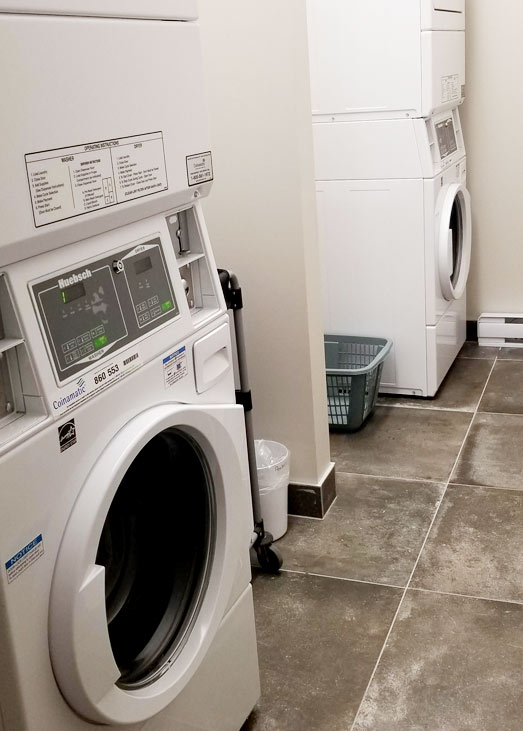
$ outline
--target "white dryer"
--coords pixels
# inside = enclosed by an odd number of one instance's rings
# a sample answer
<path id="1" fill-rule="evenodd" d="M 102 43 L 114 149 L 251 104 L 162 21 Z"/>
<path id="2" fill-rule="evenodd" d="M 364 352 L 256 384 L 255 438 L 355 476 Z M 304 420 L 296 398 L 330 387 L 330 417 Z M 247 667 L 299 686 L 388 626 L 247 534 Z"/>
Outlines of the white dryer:
<path id="1" fill-rule="evenodd" d="M 465 94 L 465 0 L 311 0 L 307 0 L 312 100 L 313 114 L 323 121 L 358 119 L 427 118 L 435 113 L 462 104 Z"/>
<path id="2" fill-rule="evenodd" d="M 145 219 L 97 237 L 0 268 L 1 360 L 0 471 L 2 476 L 0 612 L 0 728 L 4 731 L 87 731 L 93 724 L 159 731 L 238 731 L 260 695 L 249 560 L 252 519 L 243 409 L 235 404 L 229 325 L 199 206 Z M 180 253 L 178 231 L 185 226 L 195 265 L 188 301 L 185 256 Z"/>
<path id="3" fill-rule="evenodd" d="M 324 326 L 326 333 L 383 337 L 392 338 L 394 345 L 383 370 L 381 392 L 427 396 L 434 395 L 465 340 L 466 324 L 466 284 L 470 265 L 471 245 L 470 197 L 466 187 L 466 160 L 458 110 L 454 109 L 428 119 L 313 124 L 325 309 Z"/>

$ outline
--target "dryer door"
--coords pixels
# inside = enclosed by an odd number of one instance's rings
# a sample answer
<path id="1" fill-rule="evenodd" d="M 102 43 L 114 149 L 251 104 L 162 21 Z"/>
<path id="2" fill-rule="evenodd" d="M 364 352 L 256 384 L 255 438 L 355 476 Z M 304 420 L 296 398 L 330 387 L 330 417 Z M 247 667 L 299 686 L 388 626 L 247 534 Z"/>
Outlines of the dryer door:
<path id="1" fill-rule="evenodd" d="M 439 279 L 443 295 L 447 301 L 458 300 L 465 291 L 470 268 L 471 248 L 471 215 L 470 194 L 464 185 L 456 183 L 448 186 L 441 191 L 442 199 L 438 247 Z"/>
<path id="2" fill-rule="evenodd" d="M 236 406 L 202 407 L 160 405 L 138 416 L 116 435 L 94 467 L 75 504 L 63 537 L 54 574 L 50 604 L 50 654 L 55 675 L 65 699 L 79 715 L 98 723 L 127 724 L 145 720 L 170 704 L 187 684 L 204 657 L 230 602 L 233 583 L 242 556 L 247 560 L 251 530 L 242 410 Z"/>

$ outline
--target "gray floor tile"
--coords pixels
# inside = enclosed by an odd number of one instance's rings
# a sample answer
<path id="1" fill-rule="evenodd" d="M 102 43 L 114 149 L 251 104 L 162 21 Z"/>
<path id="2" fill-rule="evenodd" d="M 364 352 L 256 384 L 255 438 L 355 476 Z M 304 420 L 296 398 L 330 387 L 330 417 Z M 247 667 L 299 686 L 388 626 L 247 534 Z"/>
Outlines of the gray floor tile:
<path id="1" fill-rule="evenodd" d="M 460 358 L 479 358 L 494 359 L 498 354 L 500 350 L 500 347 L 479 346 L 477 341 L 469 341 L 465 343 L 458 356 Z"/>
<path id="2" fill-rule="evenodd" d="M 523 361 L 497 361 L 479 407 L 480 411 L 485 412 L 523 414 Z"/>
<path id="3" fill-rule="evenodd" d="M 474 418 L 473 423 L 451 481 L 459 484 L 500 487 L 523 490 L 523 415 L 506 415 L 479 413 Z"/>
<path id="4" fill-rule="evenodd" d="M 357 580 L 405 586 L 411 573 L 444 488 L 444 484 L 389 479 L 339 473 L 337 477 L 337 499 L 323 521 L 289 517 L 289 531 L 277 544 L 283 554 L 285 568 Z"/>
<path id="5" fill-rule="evenodd" d="M 513 348 L 501 347 L 499 351 L 498 358 L 501 360 L 523 360 L 523 348 L 519 348 L 515 347 Z"/>
<path id="6" fill-rule="evenodd" d="M 411 586 L 445 592 L 465 594 L 487 598 L 523 602 L 523 564 L 522 557 L 523 493 L 514 491 L 451 485 L 447 491 L 415 572 Z"/>
<path id="7" fill-rule="evenodd" d="M 469 413 L 438 410 L 378 407 L 361 431 L 351 434 L 331 432 L 331 456 L 338 472 L 344 472 L 412 479 L 446 481 L 449 475 L 471 420 Z"/>
<path id="8" fill-rule="evenodd" d="M 401 590 L 296 574 L 283 574 L 275 577 L 258 575 L 254 583 L 255 607 L 262 686 L 262 699 L 244 727 L 245 731 L 348 731 L 362 698 L 401 597 Z"/>
<path id="9" fill-rule="evenodd" d="M 521 731 L 523 714 L 523 606 L 421 592 L 408 591 L 373 680 L 354 726 L 355 731 Z"/>
<path id="10" fill-rule="evenodd" d="M 493 359 L 470 359 L 462 358 L 455 361 L 435 397 L 431 399 L 393 396 L 382 396 L 379 400 L 380 404 L 386 406 L 412 406 L 420 408 L 433 408 L 454 409 L 466 411 L 475 411 L 492 367 Z"/>

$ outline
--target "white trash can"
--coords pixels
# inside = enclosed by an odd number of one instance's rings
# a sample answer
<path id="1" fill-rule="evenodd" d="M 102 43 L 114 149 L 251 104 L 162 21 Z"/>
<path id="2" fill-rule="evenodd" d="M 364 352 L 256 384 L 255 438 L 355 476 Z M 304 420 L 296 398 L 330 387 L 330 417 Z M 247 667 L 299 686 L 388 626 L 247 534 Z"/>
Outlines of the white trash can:
<path id="1" fill-rule="evenodd" d="M 277 442 L 266 440 L 255 440 L 255 444 L 257 471 L 260 493 L 261 511 L 265 530 L 271 533 L 275 541 L 280 538 L 287 532 L 288 521 L 288 491 L 290 468 L 290 454 L 288 449 L 283 445 Z"/>

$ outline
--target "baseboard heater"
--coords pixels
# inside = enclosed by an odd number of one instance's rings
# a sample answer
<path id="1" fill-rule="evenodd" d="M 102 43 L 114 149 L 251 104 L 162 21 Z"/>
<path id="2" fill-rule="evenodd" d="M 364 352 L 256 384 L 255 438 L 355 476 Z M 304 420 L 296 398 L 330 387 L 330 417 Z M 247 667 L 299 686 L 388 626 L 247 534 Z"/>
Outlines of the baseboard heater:
<path id="1" fill-rule="evenodd" d="M 495 313 L 482 313 L 478 319 L 478 343 L 483 346 L 510 347 L 523 347 L 523 314 Z"/>

